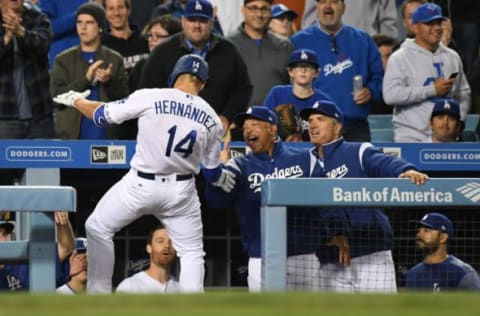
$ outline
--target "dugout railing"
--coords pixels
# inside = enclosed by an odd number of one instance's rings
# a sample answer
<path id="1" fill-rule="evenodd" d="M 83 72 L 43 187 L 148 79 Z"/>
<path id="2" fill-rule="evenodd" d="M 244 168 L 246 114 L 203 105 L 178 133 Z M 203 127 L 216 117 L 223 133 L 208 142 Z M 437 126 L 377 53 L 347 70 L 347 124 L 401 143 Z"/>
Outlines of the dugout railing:
<path id="1" fill-rule="evenodd" d="M 302 179 L 270 179 L 263 182 L 262 189 L 261 223 L 262 239 L 262 287 L 264 291 L 287 291 L 287 206 L 355 207 L 373 207 L 410 209 L 411 208 L 446 208 L 457 207 L 478 209 L 480 205 L 480 180 L 470 178 L 431 178 L 423 185 L 418 186 L 412 183 L 407 179 L 385 178 L 369 179 L 317 179 L 306 178 Z"/>
<path id="2" fill-rule="evenodd" d="M 55 252 L 56 244 L 54 211 L 76 212 L 76 191 L 73 187 L 59 186 L 0 186 L 0 212 L 6 211 L 19 212 L 29 212 L 28 223 L 25 223 L 27 240 L 5 241 L 0 242 L 0 260 L 1 264 L 16 263 L 29 263 L 29 283 L 31 292 L 55 292 Z"/>
<path id="3" fill-rule="evenodd" d="M 69 216 L 77 236 L 84 236 L 84 222 L 94 208 L 96 203 L 107 189 L 122 177 L 128 168 L 136 146 L 135 141 L 83 140 L 2 140 L 0 144 L 0 175 L 5 174 L 3 184 L 8 185 L 12 183 L 7 176 L 14 171 L 23 169 L 24 171 L 18 183 L 22 185 L 62 185 L 75 187 L 77 191 L 77 211 Z M 237 222 L 237 216 L 233 208 L 216 210 L 202 209 L 207 270 L 205 283 L 206 287 L 225 288 L 246 287 L 248 258 L 242 248 L 239 226 Z M 404 158 L 433 177 L 480 177 L 480 148 L 477 143 L 423 144 L 380 143 L 376 145 L 389 154 Z M 114 275 L 114 285 L 133 272 L 137 272 L 143 267 L 147 257 L 144 248 L 147 233 L 155 221 L 150 216 L 140 219 L 115 235 L 116 264 Z M 24 211 L 15 215 L 17 239 L 27 239 L 28 217 Z M 244 142 L 231 142 L 230 149 L 232 156 L 245 154 L 246 148 Z M 292 146 L 311 147 L 309 143 L 288 143 Z M 394 225 L 395 219 L 391 218 Z"/>

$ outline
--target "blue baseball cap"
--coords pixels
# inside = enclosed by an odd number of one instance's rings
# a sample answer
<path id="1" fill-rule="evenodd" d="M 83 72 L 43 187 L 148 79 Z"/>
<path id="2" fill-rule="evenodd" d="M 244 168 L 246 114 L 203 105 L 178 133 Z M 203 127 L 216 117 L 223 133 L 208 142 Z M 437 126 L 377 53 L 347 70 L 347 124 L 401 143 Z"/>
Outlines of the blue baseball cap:
<path id="1" fill-rule="evenodd" d="M 318 62 L 317 55 L 314 50 L 308 49 L 298 49 L 294 51 L 293 51 L 290 56 L 287 65 L 290 67 L 298 63 L 307 63 L 312 65 L 318 68 L 319 66 Z"/>
<path id="2" fill-rule="evenodd" d="M 459 105 L 455 100 L 451 99 L 437 99 L 439 100 L 435 101 L 431 116 L 432 119 L 435 115 L 447 114 L 455 118 L 460 121 L 460 110 Z"/>
<path id="3" fill-rule="evenodd" d="M 432 212 L 430 213 L 425 214 L 421 220 L 417 222 L 419 224 L 430 229 L 436 230 L 447 233 L 450 237 L 453 236 L 453 225 L 449 218 L 441 213 Z"/>
<path id="4" fill-rule="evenodd" d="M 267 122 L 273 124 L 277 124 L 277 118 L 275 113 L 271 110 L 264 106 L 257 106 L 253 105 L 246 112 L 242 112 L 237 114 L 234 119 L 235 124 L 239 127 L 243 126 L 244 121 L 248 119 L 255 119 Z"/>
<path id="5" fill-rule="evenodd" d="M 412 16 L 412 21 L 414 24 L 419 23 L 428 23 L 435 20 L 442 19 L 447 19 L 442 15 L 442 11 L 441 7 L 435 4 L 431 3 L 425 3 L 417 8 L 414 12 Z"/>
<path id="6" fill-rule="evenodd" d="M 185 6 L 184 13 L 185 18 L 196 17 L 204 18 L 209 20 L 213 19 L 213 7 L 211 3 L 207 0 L 189 0 Z"/>
<path id="7" fill-rule="evenodd" d="M 79 237 L 75 239 L 75 248 L 77 251 L 78 252 L 85 252 L 87 249 L 87 239 L 83 237 Z"/>
<path id="8" fill-rule="evenodd" d="M 296 18 L 298 15 L 296 12 L 288 8 L 286 5 L 282 4 L 276 4 L 271 7 L 271 17 L 273 18 L 277 18 L 281 16 L 286 15 L 292 20 Z"/>
<path id="9" fill-rule="evenodd" d="M 325 100 L 317 100 L 311 108 L 306 108 L 301 110 L 299 114 L 302 119 L 307 121 L 310 115 L 315 113 L 322 114 L 335 119 L 339 122 L 343 124 L 343 115 L 341 111 L 336 104 L 331 101 Z"/>

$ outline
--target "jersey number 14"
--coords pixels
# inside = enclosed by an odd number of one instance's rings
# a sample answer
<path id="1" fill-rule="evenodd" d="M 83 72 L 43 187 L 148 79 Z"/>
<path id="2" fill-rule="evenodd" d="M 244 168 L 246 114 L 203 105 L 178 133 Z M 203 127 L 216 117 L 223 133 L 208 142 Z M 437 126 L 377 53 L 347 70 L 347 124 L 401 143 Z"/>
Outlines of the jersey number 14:
<path id="1" fill-rule="evenodd" d="M 172 151 L 172 147 L 174 152 L 183 154 L 183 158 L 187 158 L 193 151 L 193 147 L 196 140 L 197 135 L 197 131 L 193 130 L 174 144 L 177 128 L 176 124 L 168 130 L 169 136 L 165 155 L 170 158 Z"/>

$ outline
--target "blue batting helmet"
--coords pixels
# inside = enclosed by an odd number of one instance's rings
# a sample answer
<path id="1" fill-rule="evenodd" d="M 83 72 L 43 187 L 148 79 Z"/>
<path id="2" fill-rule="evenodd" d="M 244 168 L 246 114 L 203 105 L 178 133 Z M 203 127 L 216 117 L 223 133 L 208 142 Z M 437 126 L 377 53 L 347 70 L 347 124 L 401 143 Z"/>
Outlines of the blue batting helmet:
<path id="1" fill-rule="evenodd" d="M 202 82 L 206 82 L 208 78 L 208 66 L 205 60 L 201 56 L 194 54 L 185 55 L 178 59 L 172 72 L 169 77 L 169 85 L 171 88 L 174 84 L 178 76 L 182 74 L 187 73 L 194 75 L 199 78 Z"/>

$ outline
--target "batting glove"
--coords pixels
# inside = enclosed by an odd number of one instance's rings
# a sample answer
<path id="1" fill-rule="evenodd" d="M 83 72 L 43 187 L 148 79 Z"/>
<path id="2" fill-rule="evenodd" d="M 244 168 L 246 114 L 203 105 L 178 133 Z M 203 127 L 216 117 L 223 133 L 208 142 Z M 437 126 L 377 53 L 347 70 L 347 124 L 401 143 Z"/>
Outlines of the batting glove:
<path id="1" fill-rule="evenodd" d="M 221 175 L 217 181 L 210 183 L 214 186 L 219 187 L 228 193 L 231 192 L 234 187 L 236 182 L 235 179 L 235 174 L 227 169 L 223 168 L 222 171 Z"/>
<path id="2" fill-rule="evenodd" d="M 82 92 L 78 92 L 71 90 L 67 92 L 62 94 L 56 95 L 53 99 L 53 101 L 59 104 L 62 104 L 66 106 L 74 107 L 74 103 L 79 99 L 83 98 L 87 98 L 90 94 L 90 90 L 86 90 Z"/>

